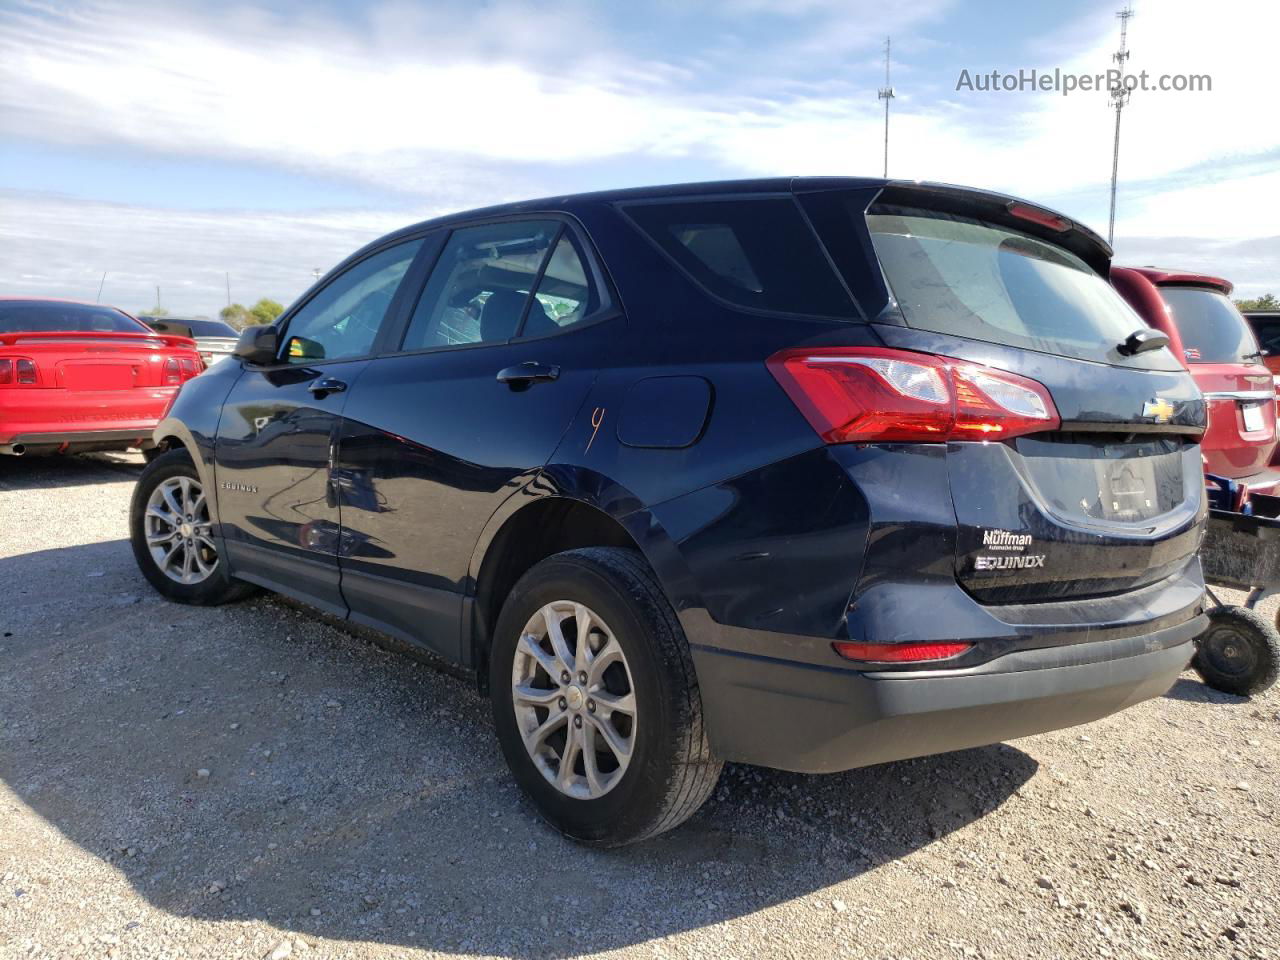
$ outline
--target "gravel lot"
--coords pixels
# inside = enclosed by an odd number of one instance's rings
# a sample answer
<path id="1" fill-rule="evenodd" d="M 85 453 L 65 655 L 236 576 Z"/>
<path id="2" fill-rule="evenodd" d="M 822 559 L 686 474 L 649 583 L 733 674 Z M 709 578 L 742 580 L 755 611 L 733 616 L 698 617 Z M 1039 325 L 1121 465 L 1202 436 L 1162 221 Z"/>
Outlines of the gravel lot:
<path id="1" fill-rule="evenodd" d="M 137 573 L 126 539 L 126 509 L 140 458 L 0 459 L 0 957 L 402 957 L 432 954 L 533 957 L 597 954 L 631 957 L 1280 957 L 1279 696 L 1276 689 L 1252 702 L 1212 692 L 1187 673 L 1167 696 L 1094 725 L 992 747 L 823 778 L 730 766 L 714 799 L 687 825 L 653 842 L 614 853 L 581 850 L 544 827 L 506 774 L 483 702 L 466 683 L 328 625 L 304 611 L 266 597 L 214 610 L 161 602 Z"/>

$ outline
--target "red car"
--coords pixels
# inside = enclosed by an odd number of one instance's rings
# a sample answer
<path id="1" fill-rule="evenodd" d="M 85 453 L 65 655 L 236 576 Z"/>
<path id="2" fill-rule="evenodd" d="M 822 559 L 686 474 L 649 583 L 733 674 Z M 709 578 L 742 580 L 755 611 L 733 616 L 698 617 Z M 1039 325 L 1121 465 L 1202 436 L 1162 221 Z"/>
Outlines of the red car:
<path id="1" fill-rule="evenodd" d="M 1280 471 L 1269 466 L 1276 443 L 1276 396 L 1271 373 L 1265 365 L 1252 329 L 1230 299 L 1233 284 L 1221 278 L 1154 268 L 1112 267 L 1112 284 L 1149 325 L 1163 332 L 1170 338 L 1170 348 L 1184 361 L 1208 403 L 1208 428 L 1201 442 L 1207 472 L 1244 482 L 1252 492 L 1273 492 L 1280 481 Z"/>
<path id="2" fill-rule="evenodd" d="M 137 320 L 111 307 L 55 300 L 0 298 L 0 454 L 55 453 L 150 447 L 151 434 L 183 382 L 199 374 L 204 366 L 190 338 L 157 334 Z"/>

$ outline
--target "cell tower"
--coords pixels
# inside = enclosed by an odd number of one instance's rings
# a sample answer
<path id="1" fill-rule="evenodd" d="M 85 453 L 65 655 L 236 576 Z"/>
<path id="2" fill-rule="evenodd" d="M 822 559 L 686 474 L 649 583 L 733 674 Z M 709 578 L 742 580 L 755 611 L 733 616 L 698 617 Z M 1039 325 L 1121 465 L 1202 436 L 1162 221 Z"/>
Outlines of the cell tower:
<path id="1" fill-rule="evenodd" d="M 1122 111 L 1128 102 L 1131 92 L 1125 82 L 1125 66 L 1130 54 L 1127 48 L 1127 25 L 1134 12 L 1130 5 L 1115 14 L 1121 23 L 1119 51 L 1112 56 L 1117 65 L 1119 77 L 1110 87 L 1110 97 L 1108 105 L 1115 109 L 1115 125 L 1113 149 L 1113 162 L 1111 180 L 1108 243 L 1113 245 L 1116 202 L 1121 119 Z"/>
<path id="2" fill-rule="evenodd" d="M 884 101 L 885 118 L 884 151 L 884 178 L 888 177 L 889 127 L 890 101 L 895 95 L 890 78 L 890 37 L 886 37 L 885 48 L 885 86 L 879 89 L 877 98 Z"/>

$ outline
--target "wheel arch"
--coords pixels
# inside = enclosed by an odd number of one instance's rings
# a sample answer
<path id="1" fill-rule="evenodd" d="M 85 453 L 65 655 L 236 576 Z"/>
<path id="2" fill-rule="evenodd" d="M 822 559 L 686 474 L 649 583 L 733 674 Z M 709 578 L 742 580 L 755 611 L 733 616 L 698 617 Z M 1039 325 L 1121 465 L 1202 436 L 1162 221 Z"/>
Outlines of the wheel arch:
<path id="1" fill-rule="evenodd" d="M 464 644 L 482 690 L 487 683 L 488 652 L 499 611 L 511 588 L 529 568 L 549 556 L 567 550 L 595 546 L 616 546 L 638 550 L 655 574 L 676 611 L 701 603 L 688 593 L 693 579 L 673 540 L 629 492 L 602 477 L 577 469 L 561 472 L 550 469 L 505 502 L 488 522 L 472 554 L 466 587 L 470 610 L 465 622 Z"/>
<path id="2" fill-rule="evenodd" d="M 153 432 L 154 449 L 159 453 L 182 449 L 188 453 L 199 475 L 207 497 L 213 522 L 218 523 L 212 438 L 201 439 L 183 420 L 170 416 L 162 420 Z"/>

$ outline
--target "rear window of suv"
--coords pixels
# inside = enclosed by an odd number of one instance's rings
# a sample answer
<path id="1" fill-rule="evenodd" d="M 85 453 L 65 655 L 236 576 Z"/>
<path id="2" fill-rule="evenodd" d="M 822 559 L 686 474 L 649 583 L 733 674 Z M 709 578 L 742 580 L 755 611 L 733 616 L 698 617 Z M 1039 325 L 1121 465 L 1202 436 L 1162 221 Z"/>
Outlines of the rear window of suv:
<path id="1" fill-rule="evenodd" d="M 1211 288 L 1193 287 L 1160 286 L 1160 293 L 1170 311 L 1181 340 L 1187 361 L 1195 363 L 1239 363 L 1259 360 L 1258 345 L 1247 322 L 1225 294 Z"/>
<path id="2" fill-rule="evenodd" d="M 1068 250 L 1010 228 L 924 210 L 873 206 L 866 217 L 874 246 L 887 281 L 909 327 L 1080 359 L 1152 369 L 1178 370 L 1177 360 L 1165 349 L 1123 358 L 1115 349 L 1131 333 L 1146 326 L 1108 282 Z"/>
<path id="3" fill-rule="evenodd" d="M 752 310 L 847 319 L 857 317 L 857 310 L 800 209 L 791 197 L 758 196 L 723 199 L 637 203 L 624 206 L 625 213 L 689 276 L 719 299 Z"/>

